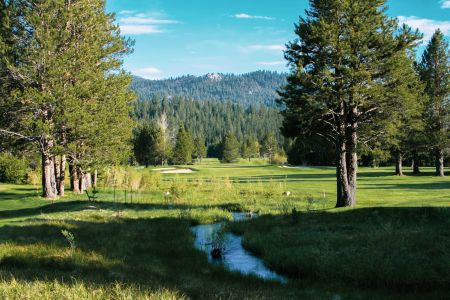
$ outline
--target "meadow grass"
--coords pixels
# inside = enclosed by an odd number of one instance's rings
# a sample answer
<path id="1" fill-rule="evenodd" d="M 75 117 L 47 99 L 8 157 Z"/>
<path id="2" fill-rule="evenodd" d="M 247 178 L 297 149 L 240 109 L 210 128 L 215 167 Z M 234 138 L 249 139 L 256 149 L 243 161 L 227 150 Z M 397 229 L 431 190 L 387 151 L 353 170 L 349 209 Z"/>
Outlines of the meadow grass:
<path id="1" fill-rule="evenodd" d="M 431 168 L 416 176 L 394 177 L 392 168 L 360 169 L 357 209 L 334 209 L 335 197 L 334 168 L 285 168 L 264 165 L 261 161 L 223 165 L 213 160 L 206 160 L 202 164 L 178 167 L 195 169 L 192 174 L 164 174 L 148 169 L 128 169 L 133 175 L 126 185 L 117 183 L 114 190 L 104 174 L 98 202 L 90 203 L 85 195 L 68 194 L 66 198 L 54 202 L 41 199 L 33 186 L 0 184 L 0 299 L 180 299 L 184 298 L 219 299 L 304 298 L 318 299 L 345 298 L 440 298 L 448 293 L 450 278 L 450 211 L 450 179 L 433 177 Z M 206 255 L 194 248 L 190 225 L 230 220 L 232 211 L 259 211 L 263 216 L 255 220 L 231 224 L 229 229 L 244 236 L 244 246 L 263 259 L 267 265 L 290 278 L 289 283 L 284 285 L 226 271 L 220 266 L 208 264 Z M 291 191 L 291 197 L 281 196 L 284 191 Z M 169 190 L 170 196 L 163 195 Z"/>

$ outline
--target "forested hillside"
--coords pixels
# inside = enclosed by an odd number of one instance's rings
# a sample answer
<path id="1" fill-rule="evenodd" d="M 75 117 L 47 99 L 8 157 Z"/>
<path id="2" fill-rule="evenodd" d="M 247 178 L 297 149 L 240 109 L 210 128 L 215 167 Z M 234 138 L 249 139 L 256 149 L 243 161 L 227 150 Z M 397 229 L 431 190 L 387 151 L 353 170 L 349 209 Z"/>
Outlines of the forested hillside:
<path id="1" fill-rule="evenodd" d="M 178 128 L 180 124 L 184 124 L 194 137 L 204 135 L 207 144 L 213 144 L 219 142 L 227 132 L 233 133 L 241 143 L 242 142 L 252 137 L 260 141 L 267 132 L 273 132 L 276 136 L 278 141 L 282 140 L 279 130 L 282 120 L 281 116 L 277 109 L 261 106 L 251 105 L 247 108 L 239 104 L 228 102 L 221 102 L 208 100 L 198 101 L 183 97 L 162 98 L 154 96 L 148 100 L 138 100 L 135 107 L 134 114 L 134 118 L 140 121 L 149 121 L 158 119 L 165 113 L 170 128 L 174 130 Z"/>
<path id="2" fill-rule="evenodd" d="M 269 107 L 276 107 L 277 90 L 286 83 L 286 74 L 282 74 L 268 71 L 258 71 L 240 75 L 228 74 L 209 74 L 199 77 L 189 75 L 177 78 L 162 80 L 148 80 L 138 77 L 134 77 L 132 88 L 138 96 L 139 100 L 146 100 L 151 99 L 156 95 L 170 98 L 176 96 L 181 96 L 198 100 L 214 100 L 222 102 L 229 102 L 238 103 L 246 106 L 262 104 Z"/>

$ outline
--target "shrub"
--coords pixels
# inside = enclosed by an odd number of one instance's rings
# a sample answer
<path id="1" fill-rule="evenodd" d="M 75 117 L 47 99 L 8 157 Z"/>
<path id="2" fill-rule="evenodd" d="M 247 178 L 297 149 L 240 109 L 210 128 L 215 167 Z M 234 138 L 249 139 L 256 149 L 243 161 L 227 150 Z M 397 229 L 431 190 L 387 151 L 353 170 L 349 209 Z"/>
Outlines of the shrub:
<path id="1" fill-rule="evenodd" d="M 277 153 L 273 155 L 271 160 L 272 162 L 272 164 L 278 165 L 282 165 L 286 163 L 287 161 L 287 156 L 283 153 Z"/>
<path id="2" fill-rule="evenodd" d="M 11 154 L 7 153 L 0 153 L 0 182 L 7 183 L 22 183 L 26 182 L 27 178 L 28 166 L 25 160 L 16 157 Z"/>

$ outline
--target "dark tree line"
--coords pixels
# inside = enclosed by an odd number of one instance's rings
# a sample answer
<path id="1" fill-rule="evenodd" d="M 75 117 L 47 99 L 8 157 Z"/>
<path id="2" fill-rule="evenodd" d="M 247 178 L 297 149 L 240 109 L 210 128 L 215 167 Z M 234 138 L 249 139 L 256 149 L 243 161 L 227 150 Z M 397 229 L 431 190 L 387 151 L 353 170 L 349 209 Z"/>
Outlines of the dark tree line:
<path id="1" fill-rule="evenodd" d="M 203 135 L 193 136 L 189 129 L 185 125 L 181 125 L 176 128 L 172 128 L 162 121 L 166 119 L 164 114 L 156 120 L 144 121 L 134 130 L 133 146 L 135 159 L 138 163 L 147 167 L 151 165 L 160 165 L 164 166 L 168 163 L 176 165 L 183 165 L 190 164 L 195 160 L 200 163 L 205 156 L 219 158 L 222 163 L 230 163 L 237 162 L 241 157 L 250 160 L 254 158 L 267 158 L 270 164 L 283 162 L 284 152 L 279 146 L 274 134 L 269 132 L 265 134 L 261 141 L 253 138 L 248 138 L 243 142 L 239 142 L 235 135 L 231 132 L 224 134 L 218 143 L 207 145 Z"/>
<path id="2" fill-rule="evenodd" d="M 201 136 L 206 140 L 207 145 L 218 144 L 226 134 L 230 132 L 238 139 L 239 143 L 243 143 L 248 139 L 252 139 L 261 140 L 267 132 L 273 132 L 277 141 L 282 144 L 283 138 L 279 130 L 282 123 L 282 117 L 277 109 L 269 108 L 264 106 L 254 105 L 247 108 L 241 105 L 228 102 L 224 103 L 213 101 L 197 101 L 182 97 L 175 97 L 171 99 L 165 98 L 160 98 L 156 96 L 148 100 L 137 100 L 133 114 L 133 118 L 139 122 L 149 122 L 157 120 L 160 116 L 165 115 L 169 128 L 178 128 L 179 123 L 182 122 L 194 137 Z"/>

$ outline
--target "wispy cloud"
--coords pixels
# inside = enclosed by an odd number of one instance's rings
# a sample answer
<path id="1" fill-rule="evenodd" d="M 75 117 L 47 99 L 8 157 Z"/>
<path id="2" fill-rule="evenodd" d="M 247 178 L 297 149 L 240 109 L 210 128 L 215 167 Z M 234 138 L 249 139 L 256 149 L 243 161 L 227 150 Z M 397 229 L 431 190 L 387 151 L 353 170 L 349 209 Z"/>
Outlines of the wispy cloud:
<path id="1" fill-rule="evenodd" d="M 254 44 L 256 45 L 243 46 L 245 47 L 240 47 L 240 50 L 244 52 L 266 51 L 273 51 L 277 52 L 285 50 L 285 48 L 283 45 L 273 44 L 264 45 L 260 44 Z"/>
<path id="2" fill-rule="evenodd" d="M 175 24 L 181 23 L 178 21 L 160 17 L 160 14 L 148 13 L 150 14 L 140 13 L 136 13 L 132 11 L 123 11 L 119 13 L 120 17 L 118 20 L 121 30 L 122 34 L 132 35 L 149 34 L 153 34 L 162 33 L 166 31 L 162 27 L 162 25 Z"/>
<path id="3" fill-rule="evenodd" d="M 128 15 L 133 14 L 136 12 L 132 10 L 123 10 L 119 12 L 119 15 Z"/>
<path id="4" fill-rule="evenodd" d="M 253 19 L 270 20 L 275 20 L 275 18 L 267 16 L 249 15 L 251 14 L 242 13 L 238 13 L 240 14 L 236 14 L 232 17 L 239 19 Z"/>
<path id="5" fill-rule="evenodd" d="M 450 0 L 441 0 L 441 8 L 445 9 L 450 8 Z"/>
<path id="6" fill-rule="evenodd" d="M 410 26 L 410 27 L 419 29 L 424 35 L 423 40 L 426 42 L 430 40 L 434 32 L 439 29 L 446 35 L 450 35 L 450 21 L 440 21 L 422 18 L 419 18 L 415 16 L 411 16 L 407 17 L 403 16 L 399 16 L 398 19 L 400 23 L 404 23 Z"/>
<path id="7" fill-rule="evenodd" d="M 286 64 L 286 62 L 284 61 L 260 61 L 262 62 L 258 62 L 255 64 L 262 66 L 278 66 Z"/>
<path id="8" fill-rule="evenodd" d="M 151 66 L 148 67 L 136 69 L 131 71 L 134 75 L 142 77 L 148 79 L 152 79 L 156 80 L 162 78 L 159 76 L 162 72 L 161 70 L 155 67 Z"/>

